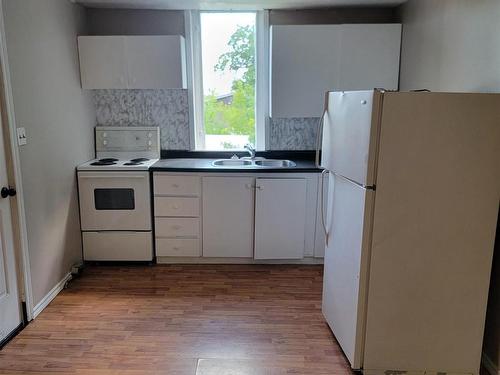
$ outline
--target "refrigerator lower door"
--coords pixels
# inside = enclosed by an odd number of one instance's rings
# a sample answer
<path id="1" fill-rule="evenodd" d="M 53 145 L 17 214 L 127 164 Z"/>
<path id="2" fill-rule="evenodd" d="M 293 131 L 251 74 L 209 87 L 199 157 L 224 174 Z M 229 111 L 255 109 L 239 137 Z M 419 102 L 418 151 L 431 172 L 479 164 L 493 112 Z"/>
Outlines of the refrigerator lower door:
<path id="1" fill-rule="evenodd" d="M 362 368 L 366 299 L 366 286 L 370 247 L 371 224 L 375 191 L 364 188 L 342 177 L 334 175 L 334 183 L 330 184 L 329 197 L 329 217 L 331 221 L 328 245 L 325 250 L 322 311 L 332 331 L 348 359 L 353 369 Z"/>

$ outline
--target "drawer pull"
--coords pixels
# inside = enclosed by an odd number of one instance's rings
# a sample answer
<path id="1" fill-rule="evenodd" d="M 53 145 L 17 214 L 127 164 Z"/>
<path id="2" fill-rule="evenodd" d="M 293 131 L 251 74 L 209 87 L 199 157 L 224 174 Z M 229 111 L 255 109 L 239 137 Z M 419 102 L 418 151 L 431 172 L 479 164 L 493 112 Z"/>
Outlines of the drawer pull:
<path id="1" fill-rule="evenodd" d="M 173 246 L 173 250 L 180 250 L 180 247 L 178 246 Z"/>
<path id="2" fill-rule="evenodd" d="M 180 208 L 178 204 L 175 204 L 171 207 L 176 210 Z"/>
<path id="3" fill-rule="evenodd" d="M 174 230 L 178 230 L 181 229 L 181 226 L 179 225 L 173 225 L 170 227 Z"/>
<path id="4" fill-rule="evenodd" d="M 171 187 L 177 188 L 180 186 L 176 183 L 175 183 L 171 185 L 173 186 Z"/>

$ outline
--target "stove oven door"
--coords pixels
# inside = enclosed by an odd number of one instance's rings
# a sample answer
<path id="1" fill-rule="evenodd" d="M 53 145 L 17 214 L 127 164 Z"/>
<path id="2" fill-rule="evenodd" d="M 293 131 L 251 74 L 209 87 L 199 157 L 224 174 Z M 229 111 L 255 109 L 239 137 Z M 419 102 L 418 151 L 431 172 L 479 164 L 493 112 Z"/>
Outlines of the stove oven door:
<path id="1" fill-rule="evenodd" d="M 78 179 L 81 226 L 82 231 L 151 231 L 151 208 L 149 176 L 148 172 L 136 172 L 128 171 L 124 172 L 104 171 L 102 172 L 78 172 Z"/>

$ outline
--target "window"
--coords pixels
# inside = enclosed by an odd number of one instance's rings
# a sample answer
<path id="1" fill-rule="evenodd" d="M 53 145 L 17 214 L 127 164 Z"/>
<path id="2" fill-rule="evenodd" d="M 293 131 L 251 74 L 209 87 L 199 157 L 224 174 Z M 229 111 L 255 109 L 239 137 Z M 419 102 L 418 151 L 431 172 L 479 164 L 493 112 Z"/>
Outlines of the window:
<path id="1" fill-rule="evenodd" d="M 266 57 L 267 16 L 262 12 L 202 12 L 190 11 L 187 18 L 189 30 L 186 34 L 191 51 L 191 64 L 194 114 L 193 121 L 196 149 L 203 150 L 242 150 L 245 144 L 250 143 L 261 149 L 265 148 L 265 130 L 267 93 L 263 88 L 267 85 L 267 67 L 259 68 Z"/>

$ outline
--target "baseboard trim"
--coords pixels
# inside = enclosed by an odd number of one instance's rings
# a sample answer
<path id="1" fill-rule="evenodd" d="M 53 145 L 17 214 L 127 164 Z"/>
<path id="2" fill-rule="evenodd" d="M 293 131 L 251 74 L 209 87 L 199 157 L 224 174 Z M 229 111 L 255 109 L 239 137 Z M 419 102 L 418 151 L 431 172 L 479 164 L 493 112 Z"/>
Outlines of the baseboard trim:
<path id="1" fill-rule="evenodd" d="M 36 304 L 33 310 L 33 319 L 35 319 L 49 304 L 64 288 L 65 284 L 71 279 L 71 273 L 69 272 L 46 294 L 40 302 Z"/>
<path id="2" fill-rule="evenodd" d="M 500 371 L 497 365 L 491 360 L 487 354 L 483 352 L 482 355 L 482 364 L 486 370 L 487 370 L 490 375 L 500 375 Z"/>
<path id="3" fill-rule="evenodd" d="M 323 258 L 306 257 L 302 259 L 292 260 L 258 260 L 251 258 L 228 258 L 194 257 L 178 257 L 160 256 L 156 256 L 156 263 L 161 264 L 272 264 L 277 265 L 275 264 L 318 265 L 323 264 Z"/>

